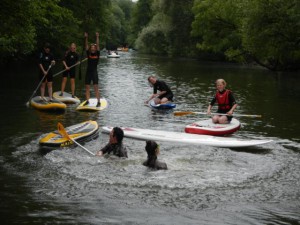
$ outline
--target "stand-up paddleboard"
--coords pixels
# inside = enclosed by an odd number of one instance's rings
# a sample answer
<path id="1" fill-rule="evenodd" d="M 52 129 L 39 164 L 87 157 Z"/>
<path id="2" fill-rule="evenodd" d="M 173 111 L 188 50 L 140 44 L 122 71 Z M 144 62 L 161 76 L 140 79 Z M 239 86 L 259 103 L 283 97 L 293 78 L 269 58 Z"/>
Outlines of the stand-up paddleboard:
<path id="1" fill-rule="evenodd" d="M 54 98 L 62 102 L 69 104 L 78 104 L 80 103 L 80 99 L 77 97 L 75 95 L 73 99 L 72 94 L 65 92 L 64 91 L 62 96 L 60 96 L 61 92 L 59 91 L 53 93 L 53 98 Z"/>
<path id="2" fill-rule="evenodd" d="M 212 119 L 208 119 L 195 122 L 192 124 L 186 126 L 185 128 L 185 132 L 188 133 L 198 134 L 209 135 L 217 136 L 228 135 L 233 133 L 238 130 L 241 126 L 241 124 L 237 119 L 233 118 L 229 124 L 216 124 L 212 122 Z"/>
<path id="3" fill-rule="evenodd" d="M 30 104 L 33 107 L 40 110 L 51 111 L 64 111 L 66 108 L 66 104 L 65 104 L 62 102 L 55 99 L 54 98 L 51 102 L 49 97 L 45 97 L 43 98 L 40 96 L 35 96 L 35 97 L 31 99 Z"/>
<path id="4" fill-rule="evenodd" d="M 176 104 L 169 102 L 162 104 L 155 104 L 155 100 L 153 99 L 149 102 L 149 106 L 154 109 L 161 110 L 168 109 L 172 109 L 176 107 Z"/>
<path id="5" fill-rule="evenodd" d="M 96 138 L 99 134 L 98 130 L 100 130 L 96 121 L 87 121 L 85 122 L 84 122 L 67 127 L 65 129 L 69 136 L 76 141 L 87 141 Z M 56 147 L 61 147 L 68 146 L 73 144 L 73 142 L 66 138 L 60 135 L 58 131 L 57 130 L 47 134 L 42 138 L 40 139 L 39 143 L 41 146 Z"/>
<path id="6" fill-rule="evenodd" d="M 112 54 L 108 54 L 107 57 L 108 58 L 120 58 L 120 55 L 119 55 L 115 53 L 110 53 Z"/>
<path id="7" fill-rule="evenodd" d="M 257 140 L 243 139 L 224 137 L 220 137 L 205 135 L 191 134 L 179 132 L 175 132 L 156 130 L 143 129 L 133 128 L 122 128 L 124 132 L 124 136 L 127 137 L 142 140 L 165 141 L 180 143 L 192 144 L 199 145 L 203 145 L 219 147 L 227 147 L 231 148 L 246 147 L 260 145 L 268 143 L 273 140 Z M 102 127 L 104 133 L 108 133 L 114 128 L 112 127 Z"/>
<path id="8" fill-rule="evenodd" d="M 105 109 L 108 105 L 107 100 L 105 98 L 101 98 L 100 101 L 101 105 L 100 107 L 96 107 L 97 103 L 97 99 L 95 98 L 90 98 L 89 100 L 89 104 L 85 105 L 83 105 L 87 102 L 86 101 L 82 102 L 76 109 L 76 110 L 81 111 L 99 111 Z"/>

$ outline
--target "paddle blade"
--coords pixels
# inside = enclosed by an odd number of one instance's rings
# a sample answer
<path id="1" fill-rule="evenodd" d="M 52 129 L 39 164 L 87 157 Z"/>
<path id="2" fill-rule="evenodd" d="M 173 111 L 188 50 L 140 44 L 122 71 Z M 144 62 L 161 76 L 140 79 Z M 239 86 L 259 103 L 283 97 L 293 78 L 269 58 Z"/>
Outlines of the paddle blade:
<path id="1" fill-rule="evenodd" d="M 69 136 L 64 127 L 61 123 L 58 123 L 57 126 L 58 131 L 61 135 L 62 136 L 71 141 L 73 140 L 69 137 Z"/>
<path id="2" fill-rule="evenodd" d="M 178 111 L 173 113 L 175 114 L 173 115 L 178 116 L 182 116 L 192 114 L 195 112 L 185 111 Z"/>

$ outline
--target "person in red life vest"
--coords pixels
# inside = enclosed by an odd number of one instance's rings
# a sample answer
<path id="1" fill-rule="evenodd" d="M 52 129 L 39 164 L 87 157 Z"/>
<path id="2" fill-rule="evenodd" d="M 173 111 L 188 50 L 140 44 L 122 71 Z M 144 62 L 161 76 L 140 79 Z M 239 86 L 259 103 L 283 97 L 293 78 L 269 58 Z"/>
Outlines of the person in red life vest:
<path id="1" fill-rule="evenodd" d="M 100 99 L 100 94 L 98 86 L 98 79 L 97 66 L 99 61 L 100 55 L 99 38 L 99 34 L 100 33 L 96 32 L 96 44 L 88 44 L 88 33 L 84 33 L 86 50 L 88 60 L 87 64 L 87 70 L 85 79 L 86 95 L 86 100 L 87 100 L 84 105 L 88 105 L 89 104 L 90 92 L 90 86 L 91 82 L 93 82 L 94 90 L 98 101 L 96 107 L 100 107 L 101 106 Z"/>
<path id="2" fill-rule="evenodd" d="M 68 76 L 70 77 L 71 89 L 72 97 L 75 98 L 75 77 L 76 71 L 75 67 L 69 68 L 77 63 L 78 63 L 79 57 L 78 53 L 76 51 L 76 44 L 74 43 L 72 43 L 69 48 L 69 49 L 65 54 L 63 62 L 64 66 L 66 71 L 63 73 L 63 77 L 61 87 L 61 91 L 60 96 L 63 96 L 63 92 L 64 92 Z"/>
<path id="3" fill-rule="evenodd" d="M 218 104 L 218 108 L 217 113 L 226 114 L 228 114 L 226 116 L 222 115 L 216 115 L 212 117 L 212 119 L 213 123 L 217 123 L 224 124 L 229 123 L 231 122 L 233 113 L 237 106 L 237 104 L 233 95 L 231 91 L 226 89 L 226 83 L 224 79 L 218 79 L 216 82 L 216 86 L 217 90 L 216 94 L 210 103 L 207 110 L 207 114 L 211 114 L 211 109 L 213 105 L 217 102 Z"/>
<path id="4" fill-rule="evenodd" d="M 41 80 L 43 79 L 40 89 L 41 94 L 41 98 L 45 100 L 44 95 L 45 95 L 46 83 L 48 88 L 48 93 L 50 101 L 52 101 L 52 88 L 53 74 L 51 69 L 49 70 L 48 70 L 51 64 L 51 66 L 55 65 L 55 62 L 54 57 L 50 51 L 50 45 L 49 43 L 45 43 L 44 47 L 39 56 L 39 80 Z"/>

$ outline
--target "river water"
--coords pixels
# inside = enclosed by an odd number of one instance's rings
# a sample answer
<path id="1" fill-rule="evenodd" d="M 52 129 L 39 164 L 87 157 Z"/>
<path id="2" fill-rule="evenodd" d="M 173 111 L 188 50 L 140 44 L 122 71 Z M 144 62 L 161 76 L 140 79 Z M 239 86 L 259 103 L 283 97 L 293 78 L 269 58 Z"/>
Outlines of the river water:
<path id="1" fill-rule="evenodd" d="M 109 107 L 99 113 L 76 112 L 74 106 L 69 106 L 64 114 L 52 114 L 38 111 L 24 106 L 36 86 L 37 69 L 29 65 L 22 65 L 1 73 L 0 96 L 2 100 L 0 130 L 1 146 L 0 159 L 1 181 L 0 190 L 1 204 L 0 208 L 2 224 L 300 224 L 300 130 L 299 125 L 300 103 L 300 74 L 286 73 L 276 74 L 260 68 L 184 60 L 175 60 L 131 53 L 123 53 L 121 59 L 111 59 L 101 58 L 98 70 L 99 74 L 101 94 L 108 100 Z M 175 117 L 172 112 L 165 113 L 152 111 L 142 104 L 152 92 L 147 81 L 147 76 L 155 74 L 171 86 L 176 97 L 177 110 L 205 111 L 210 100 L 215 91 L 214 81 L 222 76 L 228 83 L 228 88 L 232 90 L 239 104 L 236 113 L 247 114 L 261 114 L 263 118 L 257 119 L 241 117 L 242 128 L 232 136 L 245 139 L 273 139 L 271 143 L 257 147 L 237 149 L 221 148 L 160 142 L 161 153 L 159 159 L 167 163 L 169 171 L 151 171 L 140 164 L 146 159 L 145 142 L 126 138 L 124 142 L 128 147 L 129 159 L 112 159 L 93 157 L 77 146 L 52 150 L 46 154 L 39 148 L 38 142 L 42 135 L 56 129 L 57 122 L 62 122 L 65 127 L 87 120 L 96 120 L 100 126 L 123 126 L 174 131 L 183 131 L 186 125 L 202 118 L 194 115 Z M 98 138 L 84 144 L 90 151 L 95 152 L 107 143 L 109 136 L 100 132 Z M 81 81 L 77 80 L 76 92 L 79 98 L 84 99 L 84 89 Z M 54 90 L 59 90 L 61 77 L 55 77 L 54 82 Z"/>

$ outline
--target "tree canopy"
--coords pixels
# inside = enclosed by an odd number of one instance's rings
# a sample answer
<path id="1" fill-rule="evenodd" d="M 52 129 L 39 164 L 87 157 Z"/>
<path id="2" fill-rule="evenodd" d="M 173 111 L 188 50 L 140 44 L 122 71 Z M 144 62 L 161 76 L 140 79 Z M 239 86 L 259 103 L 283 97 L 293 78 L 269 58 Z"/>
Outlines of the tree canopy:
<path id="1" fill-rule="evenodd" d="M 114 49 L 119 46 L 132 46 L 142 52 L 164 55 L 172 57 L 191 57 L 212 60 L 216 59 L 221 60 L 248 63 L 256 63 L 273 71 L 294 70 L 300 69 L 300 0 L 184 0 L 139 0 L 135 2 L 128 0 L 51 0 L 47 1 L 33 0 L 20 0 L 16 1 L 2 0 L 0 4 L 0 60 L 2 64 L 12 59 L 26 58 L 42 47 L 43 43 L 48 42 L 53 46 L 54 54 L 61 55 L 71 42 L 75 42 L 81 48 L 83 41 L 83 32 L 89 32 L 92 41 L 95 32 L 100 32 L 100 48 Z"/>

